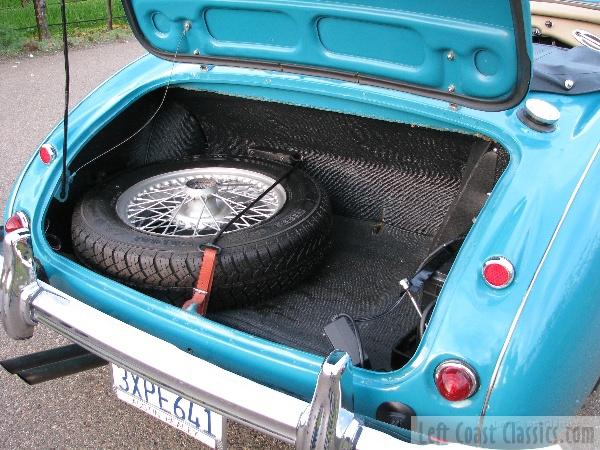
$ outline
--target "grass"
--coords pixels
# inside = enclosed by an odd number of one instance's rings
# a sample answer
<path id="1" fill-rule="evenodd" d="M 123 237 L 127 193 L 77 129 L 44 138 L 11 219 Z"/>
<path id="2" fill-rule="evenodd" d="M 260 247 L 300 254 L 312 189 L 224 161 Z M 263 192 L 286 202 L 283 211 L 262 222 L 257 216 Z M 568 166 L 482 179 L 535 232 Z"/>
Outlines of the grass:
<path id="1" fill-rule="evenodd" d="M 25 51 L 53 51 L 61 48 L 61 29 L 60 4 L 59 0 L 47 0 L 47 15 L 50 32 L 52 36 L 50 40 L 38 41 L 36 23 L 32 0 L 22 6 L 20 0 L 0 0 L 0 55 L 10 55 Z M 70 46 L 78 46 L 124 38 L 131 36 L 126 22 L 122 5 L 119 0 L 113 0 L 113 16 L 114 30 L 106 31 L 106 21 L 107 13 L 106 0 L 66 0 L 68 30 Z"/>
<path id="2" fill-rule="evenodd" d="M 8 28 L 1 24 L 0 25 L 0 52 L 8 54 L 15 53 L 19 52 L 23 47 L 26 40 L 26 36 L 21 32 L 15 31 Z"/>
<path id="3" fill-rule="evenodd" d="M 96 27 L 100 24 L 105 23 L 107 15 L 106 0 L 66 0 L 67 18 L 67 22 L 72 24 L 69 28 L 74 28 Z M 20 0 L 0 0 L 0 26 L 4 25 L 5 27 L 13 29 L 23 29 L 28 28 L 30 32 L 35 32 L 36 23 L 32 0 L 30 0 L 23 6 L 21 6 Z M 46 12 L 51 31 L 59 31 L 61 20 L 60 11 L 60 2 L 57 0 L 48 0 Z M 124 17 L 124 12 L 123 7 L 120 1 L 113 0 L 113 17 Z M 74 23 L 76 22 L 89 21 L 96 20 L 98 22 Z"/>

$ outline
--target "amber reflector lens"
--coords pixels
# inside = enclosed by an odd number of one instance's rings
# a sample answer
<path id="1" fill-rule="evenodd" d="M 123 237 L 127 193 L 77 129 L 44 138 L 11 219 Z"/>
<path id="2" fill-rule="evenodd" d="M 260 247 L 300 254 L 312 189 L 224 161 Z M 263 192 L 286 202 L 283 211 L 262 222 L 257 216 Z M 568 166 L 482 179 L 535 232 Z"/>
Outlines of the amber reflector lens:
<path id="1" fill-rule="evenodd" d="M 6 232 L 9 233 L 16 230 L 23 228 L 26 226 L 22 219 L 18 214 L 15 214 L 9 218 L 4 227 Z"/>
<path id="2" fill-rule="evenodd" d="M 450 401 L 460 401 L 469 398 L 477 390 L 477 380 L 473 370 L 459 362 L 446 362 L 437 367 L 435 378 L 435 384 L 440 394 L 446 399 Z"/>
<path id="3" fill-rule="evenodd" d="M 56 153 L 54 149 L 51 145 L 47 144 L 45 144 L 40 147 L 39 154 L 41 160 L 45 165 L 49 164 L 54 160 Z"/>

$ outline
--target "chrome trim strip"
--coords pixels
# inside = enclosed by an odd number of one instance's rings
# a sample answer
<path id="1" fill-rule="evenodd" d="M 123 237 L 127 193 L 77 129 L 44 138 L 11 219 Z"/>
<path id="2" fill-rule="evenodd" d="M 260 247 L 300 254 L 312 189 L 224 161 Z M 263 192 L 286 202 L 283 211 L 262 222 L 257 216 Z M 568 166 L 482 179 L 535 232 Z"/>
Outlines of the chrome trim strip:
<path id="1" fill-rule="evenodd" d="M 550 3 L 559 4 L 567 6 L 573 6 L 578 7 L 595 10 L 600 10 L 600 5 L 583 1 L 571 0 L 532 0 L 540 3 Z"/>
<path id="2" fill-rule="evenodd" d="M 577 29 L 572 31 L 572 35 L 580 44 L 589 48 L 596 51 L 600 51 L 600 36 L 586 30 L 582 29 Z M 565 87 L 570 90 L 574 84 L 572 80 L 565 80 Z M 566 83 L 570 81 L 570 87 L 568 87 Z"/>
<path id="3" fill-rule="evenodd" d="M 579 191 L 600 151 L 600 145 L 599 143 L 587 164 L 572 193 L 565 207 L 557 225 L 530 282 L 512 322 L 505 340 L 501 349 L 493 371 L 480 414 L 479 426 L 481 429 L 488 408 L 492 392 L 496 385 L 500 369 L 503 363 L 511 341 L 525 306 L 537 279 L 543 267 L 549 253 L 572 205 Z"/>

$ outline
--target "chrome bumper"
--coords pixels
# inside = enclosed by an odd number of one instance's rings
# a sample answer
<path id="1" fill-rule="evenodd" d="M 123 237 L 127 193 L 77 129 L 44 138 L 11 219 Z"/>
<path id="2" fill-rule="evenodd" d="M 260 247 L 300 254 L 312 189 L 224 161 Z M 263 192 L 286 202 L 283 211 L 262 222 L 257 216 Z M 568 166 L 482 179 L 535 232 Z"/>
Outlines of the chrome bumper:
<path id="1" fill-rule="evenodd" d="M 110 362 L 121 366 L 233 420 L 292 444 L 299 449 L 389 449 L 414 448 L 412 444 L 402 441 L 382 432 L 365 426 L 351 413 L 341 407 L 341 377 L 349 362 L 348 354 L 334 351 L 323 363 L 311 404 L 260 384 L 193 356 L 166 342 L 101 312 L 37 279 L 28 230 L 23 229 L 7 234 L 2 243 L 1 309 L 0 314 L 6 331 L 13 339 L 25 339 L 31 337 L 36 323 L 43 323 L 85 348 Z"/>

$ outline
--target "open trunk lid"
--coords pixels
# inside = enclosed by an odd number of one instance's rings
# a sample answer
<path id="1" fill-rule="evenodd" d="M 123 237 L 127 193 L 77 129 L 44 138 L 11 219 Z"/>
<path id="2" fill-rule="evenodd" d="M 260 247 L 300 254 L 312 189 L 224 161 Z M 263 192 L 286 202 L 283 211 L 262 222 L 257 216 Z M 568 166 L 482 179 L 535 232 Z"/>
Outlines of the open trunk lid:
<path id="1" fill-rule="evenodd" d="M 330 77 L 406 91 L 486 110 L 503 110 L 515 106 L 527 93 L 531 72 L 528 1 L 502 0 L 492 2 L 395 0 L 371 0 L 367 3 L 356 0 L 345 0 L 333 2 L 314 0 L 281 1 L 273 0 L 174 0 L 158 2 L 154 0 L 123 0 L 130 24 L 139 41 L 152 53 L 163 58 L 178 60 L 197 63 L 271 69 Z M 186 22 L 191 28 L 182 36 Z"/>

